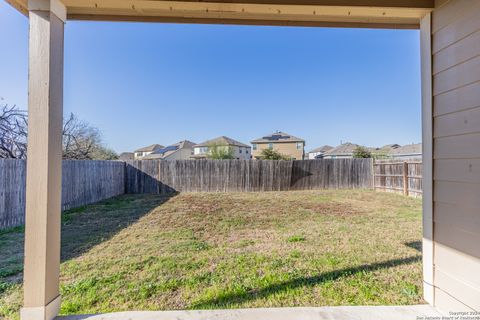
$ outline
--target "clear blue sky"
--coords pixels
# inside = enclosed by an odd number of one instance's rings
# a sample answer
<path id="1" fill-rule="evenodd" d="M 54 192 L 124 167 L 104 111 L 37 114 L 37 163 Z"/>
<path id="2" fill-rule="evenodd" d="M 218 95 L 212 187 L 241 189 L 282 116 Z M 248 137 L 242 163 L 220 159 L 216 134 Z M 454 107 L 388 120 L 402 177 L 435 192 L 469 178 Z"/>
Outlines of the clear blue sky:
<path id="1" fill-rule="evenodd" d="M 307 150 L 326 144 L 335 145 L 347 141 L 372 146 L 394 143 L 406 144 L 421 141 L 421 113 L 419 32 L 415 30 L 388 30 L 201 25 L 123 23 L 67 22 L 66 27 L 64 113 L 72 112 L 101 129 L 105 142 L 117 152 L 128 151 L 154 143 L 166 145 L 185 139 L 197 142 L 222 135 L 246 142 L 279 129 L 307 140 Z M 0 95 L 5 103 L 27 108 L 28 20 L 0 0 Z"/>

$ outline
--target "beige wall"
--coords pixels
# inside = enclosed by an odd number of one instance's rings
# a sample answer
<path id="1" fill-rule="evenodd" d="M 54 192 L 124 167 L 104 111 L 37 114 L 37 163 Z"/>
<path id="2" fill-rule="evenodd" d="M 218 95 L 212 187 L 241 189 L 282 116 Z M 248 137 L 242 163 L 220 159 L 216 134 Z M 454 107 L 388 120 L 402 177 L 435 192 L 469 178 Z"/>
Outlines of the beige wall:
<path id="1" fill-rule="evenodd" d="M 480 0 L 436 0 L 436 8 L 432 16 L 433 118 L 433 235 L 434 285 L 435 305 L 442 310 L 472 310 L 480 311 Z"/>
<path id="2" fill-rule="evenodd" d="M 282 154 L 296 159 L 297 160 L 303 160 L 304 152 L 304 146 L 302 149 L 298 150 L 296 147 L 296 142 L 284 142 L 280 143 L 273 143 L 273 150 L 277 151 Z M 257 147 L 254 151 L 252 147 L 252 155 L 254 158 L 260 156 L 262 150 L 270 148 L 269 147 L 269 143 L 257 143 Z"/>

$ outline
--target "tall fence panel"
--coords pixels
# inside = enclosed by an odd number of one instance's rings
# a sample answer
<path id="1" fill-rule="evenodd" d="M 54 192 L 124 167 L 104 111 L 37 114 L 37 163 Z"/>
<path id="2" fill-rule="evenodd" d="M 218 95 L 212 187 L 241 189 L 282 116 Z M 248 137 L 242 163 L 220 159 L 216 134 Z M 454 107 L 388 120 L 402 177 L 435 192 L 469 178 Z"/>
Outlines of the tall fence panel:
<path id="1" fill-rule="evenodd" d="M 243 192 L 266 191 L 323 189 L 332 188 L 336 189 L 349 188 L 373 188 L 372 159 L 330 159 L 326 160 L 272 161 L 250 160 L 189 160 L 167 161 L 156 160 L 138 161 L 128 161 L 126 165 L 126 193 L 157 193 L 161 194 L 175 192 Z"/>
<path id="2" fill-rule="evenodd" d="M 72 208 L 93 203 L 105 199 L 125 193 L 125 166 L 124 162 L 118 161 L 80 161 L 69 160 L 63 161 L 62 178 L 62 210 L 66 210 Z M 25 196 L 26 174 L 26 164 L 24 160 L 6 159 L 0 159 L 0 230 L 11 227 L 23 225 L 25 221 Z"/>
<path id="3" fill-rule="evenodd" d="M 24 223 L 25 201 L 25 193 L 26 165 L 25 161 L 12 159 L 0 159 L 0 230 L 10 227 L 21 225 Z"/>
<path id="4" fill-rule="evenodd" d="M 292 179 L 290 189 L 295 190 L 322 189 L 344 189 L 367 188 L 372 188 L 373 184 L 372 167 L 372 159 L 324 159 L 319 160 L 294 161 L 293 166 Z"/>
<path id="5" fill-rule="evenodd" d="M 126 193 L 158 193 L 162 194 L 176 192 L 236 192 L 288 190 L 291 178 L 292 166 L 292 161 L 268 161 L 246 160 L 182 160 L 172 161 L 149 160 L 145 161 L 128 161 L 126 167 L 127 186 L 126 184 Z"/>
<path id="6" fill-rule="evenodd" d="M 88 204 L 93 203 L 125 193 L 125 164 L 121 161 L 98 161 L 100 160 L 85 161 L 63 160 L 62 179 L 62 210 L 66 210 Z"/>
<path id="7" fill-rule="evenodd" d="M 374 162 L 374 189 L 378 191 L 391 192 L 417 197 L 421 196 L 423 187 L 422 168 L 423 170 L 422 162 L 409 160 L 410 161 L 405 161 L 399 160 L 395 161 L 389 160 L 383 160 Z"/>

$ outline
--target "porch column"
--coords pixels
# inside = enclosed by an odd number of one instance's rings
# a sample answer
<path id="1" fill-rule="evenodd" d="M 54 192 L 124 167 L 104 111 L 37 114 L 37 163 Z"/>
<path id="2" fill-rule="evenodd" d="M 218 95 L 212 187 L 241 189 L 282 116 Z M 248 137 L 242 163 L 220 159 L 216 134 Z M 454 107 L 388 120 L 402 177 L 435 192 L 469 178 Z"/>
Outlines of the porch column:
<path id="1" fill-rule="evenodd" d="M 433 195 L 433 120 L 432 59 L 432 53 L 431 48 L 432 44 L 431 21 L 431 14 L 427 14 L 420 22 L 421 73 L 422 87 L 422 125 L 423 185 L 423 236 L 422 247 L 423 269 L 423 296 L 425 301 L 434 306 L 435 305 L 434 286 L 434 248 Z"/>
<path id="2" fill-rule="evenodd" d="M 61 187 L 63 94 L 63 73 L 64 23 L 66 19 L 66 8 L 59 0 L 28 0 L 29 16 L 29 88 L 28 113 L 29 117 L 28 130 L 25 244 L 24 281 L 24 306 L 21 311 L 21 320 L 51 320 L 58 314 L 60 305 L 59 286 L 60 248 Z"/>

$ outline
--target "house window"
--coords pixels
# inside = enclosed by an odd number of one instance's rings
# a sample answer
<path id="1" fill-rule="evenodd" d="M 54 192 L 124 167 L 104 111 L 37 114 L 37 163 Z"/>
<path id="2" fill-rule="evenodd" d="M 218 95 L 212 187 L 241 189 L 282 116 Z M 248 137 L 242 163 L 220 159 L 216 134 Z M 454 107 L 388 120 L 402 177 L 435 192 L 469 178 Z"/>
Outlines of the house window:
<path id="1" fill-rule="evenodd" d="M 239 149 L 239 153 L 242 153 L 242 149 L 240 147 Z"/>
<path id="2" fill-rule="evenodd" d="M 142 157 L 143 153 L 141 152 L 139 152 L 135 155 L 138 157 Z"/>
<path id="3" fill-rule="evenodd" d="M 246 148 L 246 154 L 250 153 L 249 152 L 248 148 L 247 150 Z"/>
<path id="4" fill-rule="evenodd" d="M 195 148 L 195 153 L 197 154 L 201 154 L 208 153 L 208 147 L 198 147 L 200 148 Z"/>
<path id="5" fill-rule="evenodd" d="M 301 150 L 303 147 L 303 143 L 301 142 L 297 142 L 296 146 L 297 150 Z"/>
<path id="6" fill-rule="evenodd" d="M 273 149 L 273 143 L 269 143 L 268 146 L 269 149 Z"/>
<path id="7" fill-rule="evenodd" d="M 257 144 L 252 144 L 252 146 L 253 150 L 257 150 Z"/>

